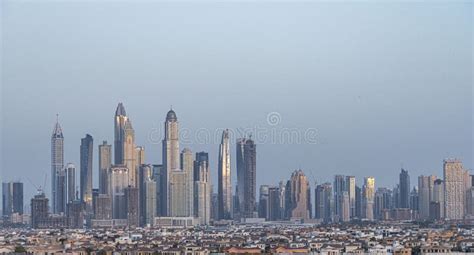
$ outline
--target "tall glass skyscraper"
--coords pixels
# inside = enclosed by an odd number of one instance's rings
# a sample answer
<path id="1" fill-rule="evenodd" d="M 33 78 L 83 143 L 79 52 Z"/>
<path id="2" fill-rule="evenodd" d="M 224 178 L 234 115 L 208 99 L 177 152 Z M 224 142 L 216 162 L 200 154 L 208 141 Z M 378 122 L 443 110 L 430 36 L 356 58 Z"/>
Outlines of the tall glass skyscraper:
<path id="1" fill-rule="evenodd" d="M 80 195 L 81 201 L 85 203 L 86 207 L 86 213 L 92 213 L 92 181 L 93 167 L 92 163 L 93 159 L 93 139 L 91 135 L 87 134 L 84 138 L 81 139 L 80 154 Z"/>
<path id="2" fill-rule="evenodd" d="M 232 193 L 231 174 L 230 147 L 229 130 L 225 129 L 223 132 L 221 142 L 219 148 L 218 171 L 218 219 L 232 219 Z"/>
<path id="3" fill-rule="evenodd" d="M 58 173 L 62 171 L 64 166 L 64 138 L 62 130 L 58 120 L 58 118 L 54 127 L 51 139 L 51 174 L 52 206 L 53 212 L 56 213 L 58 212 L 57 199 L 58 201 L 57 194 L 57 177 Z"/>
<path id="4" fill-rule="evenodd" d="M 238 206 L 238 210 L 240 218 L 253 218 L 257 216 L 256 213 L 256 146 L 253 140 L 245 138 L 237 139 L 237 188 Z"/>

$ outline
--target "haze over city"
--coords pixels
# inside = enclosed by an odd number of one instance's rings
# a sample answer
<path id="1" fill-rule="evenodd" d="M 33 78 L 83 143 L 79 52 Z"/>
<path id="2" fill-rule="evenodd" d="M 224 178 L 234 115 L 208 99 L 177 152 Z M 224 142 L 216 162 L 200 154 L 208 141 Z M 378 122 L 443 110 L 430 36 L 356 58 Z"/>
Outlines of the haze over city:
<path id="1" fill-rule="evenodd" d="M 218 2 L 102 2 L 23 2 L 3 1 L 2 5 L 1 182 L 20 180 L 25 183 L 25 197 L 30 198 L 36 191 L 26 178 L 36 185 L 43 185 L 44 175 L 48 175 L 46 193 L 50 194 L 51 152 L 51 135 L 58 113 L 64 135 L 65 161 L 79 165 L 79 141 L 88 133 L 94 137 L 94 187 L 97 186 L 97 146 L 104 140 L 114 142 L 114 113 L 118 103 L 123 102 L 135 130 L 136 144 L 146 147 L 146 163 L 161 163 L 161 135 L 155 143 L 150 137 L 158 128 L 162 134 L 166 114 L 172 105 L 179 119 L 180 127 L 194 132 L 199 129 L 214 130 L 260 127 L 293 128 L 300 130 L 317 129 L 316 142 L 277 144 L 267 143 L 257 144 L 257 186 L 287 180 L 295 169 L 303 169 L 311 182 L 332 181 L 335 174 L 355 175 L 359 184 L 364 176 L 375 176 L 377 186 L 394 187 L 402 166 L 410 171 L 413 184 L 419 174 L 442 175 L 442 159 L 454 157 L 461 159 L 468 170 L 473 168 L 472 4 L 465 2 L 414 3 L 392 2 L 383 3 L 271 2 L 254 3 Z M 191 143 L 182 145 L 194 151 L 209 151 L 210 171 L 215 184 L 217 179 L 218 141 L 202 144 L 191 138 Z M 267 115 L 276 112 L 281 118 L 276 127 L 268 124 Z M 235 170 L 235 146 L 231 146 L 232 163 Z"/>

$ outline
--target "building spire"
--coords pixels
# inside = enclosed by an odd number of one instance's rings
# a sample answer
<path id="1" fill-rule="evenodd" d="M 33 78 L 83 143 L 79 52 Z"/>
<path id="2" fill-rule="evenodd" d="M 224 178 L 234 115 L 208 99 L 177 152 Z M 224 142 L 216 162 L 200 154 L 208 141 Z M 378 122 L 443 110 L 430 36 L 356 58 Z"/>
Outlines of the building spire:
<path id="1" fill-rule="evenodd" d="M 116 110 L 116 111 L 115 115 L 118 116 L 126 116 L 126 112 L 122 102 L 120 102 L 117 107 Z"/>
<path id="2" fill-rule="evenodd" d="M 63 138 L 63 135 L 61 127 L 59 123 L 59 114 L 56 114 L 56 121 L 53 131 L 52 137 L 55 138 Z"/>

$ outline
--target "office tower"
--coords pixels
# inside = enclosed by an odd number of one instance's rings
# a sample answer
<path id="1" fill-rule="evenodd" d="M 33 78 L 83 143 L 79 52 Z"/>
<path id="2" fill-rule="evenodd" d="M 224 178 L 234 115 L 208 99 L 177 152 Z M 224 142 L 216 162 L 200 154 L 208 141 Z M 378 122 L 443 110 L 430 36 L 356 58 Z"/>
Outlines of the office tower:
<path id="1" fill-rule="evenodd" d="M 2 206 L 3 204 L 2 211 L 4 216 L 9 216 L 14 213 L 23 214 L 23 183 L 19 182 L 9 182 L 7 183 L 2 183 Z"/>
<path id="2" fill-rule="evenodd" d="M 49 214 L 48 205 L 48 197 L 47 199 L 45 195 L 46 194 L 42 193 L 34 196 L 35 197 L 31 199 L 30 209 L 31 207 L 31 224 L 32 228 L 38 228 L 41 222 L 48 218 Z"/>
<path id="3" fill-rule="evenodd" d="M 210 217 L 212 221 L 217 221 L 218 219 L 217 214 L 218 216 L 218 198 L 217 193 L 213 192 L 213 188 L 211 185 L 211 215 Z"/>
<path id="4" fill-rule="evenodd" d="M 363 218 L 367 219 L 368 220 L 374 220 L 374 207 L 375 185 L 375 179 L 372 177 L 365 177 L 364 180 L 364 185 L 362 189 L 362 208 Z"/>
<path id="5" fill-rule="evenodd" d="M 349 198 L 350 210 L 350 218 L 355 218 L 356 216 L 356 193 L 355 189 L 356 187 L 356 183 L 355 176 L 346 176 L 346 189 L 348 193 Z"/>
<path id="6" fill-rule="evenodd" d="M 67 204 L 67 224 L 69 228 L 74 229 L 79 229 L 84 227 L 85 211 L 85 203 L 79 200 L 74 200 L 76 201 L 72 201 Z"/>
<path id="7" fill-rule="evenodd" d="M 146 225 L 146 204 L 147 206 L 146 199 L 147 190 L 146 183 L 148 181 L 152 181 L 153 179 L 152 165 L 143 164 L 138 167 L 138 179 L 139 201 L 140 226 Z M 154 181 L 153 183 L 155 186 L 154 190 L 155 194 L 152 196 L 156 199 L 156 184 Z M 156 205 L 156 201 L 154 202 Z"/>
<path id="8" fill-rule="evenodd" d="M 107 194 L 108 190 L 108 173 L 110 166 L 111 168 L 112 160 L 112 153 L 111 155 L 112 146 L 108 144 L 107 145 L 107 141 L 103 141 L 103 143 L 99 146 L 98 151 L 99 149 L 99 190 L 100 194 Z"/>
<path id="9" fill-rule="evenodd" d="M 100 193 L 98 188 L 94 188 L 92 191 L 92 213 L 94 213 L 96 209 L 97 201 L 98 197 Z"/>
<path id="10" fill-rule="evenodd" d="M 279 218 L 281 219 L 285 219 L 286 217 L 286 185 L 284 181 L 280 181 L 279 184 L 279 192 L 280 214 Z"/>
<path id="11" fill-rule="evenodd" d="M 156 194 L 157 196 L 156 188 L 157 186 L 155 181 L 150 178 L 144 182 L 145 192 L 145 207 L 144 205 L 145 215 L 144 213 L 145 218 L 144 225 L 150 225 L 150 226 L 154 224 L 154 219 L 156 216 L 156 209 L 157 201 Z"/>
<path id="12" fill-rule="evenodd" d="M 181 165 L 179 169 L 175 169 L 170 171 L 169 176 L 169 189 L 169 215 L 173 217 L 191 217 L 194 213 L 194 199 L 193 195 L 194 183 L 194 170 L 193 155 L 190 149 L 185 148 L 180 155 L 180 159 Z"/>
<path id="13" fill-rule="evenodd" d="M 58 172 L 62 170 L 64 166 L 64 138 L 63 133 L 57 117 L 57 120 L 52 134 L 51 141 L 51 174 L 52 204 L 53 212 L 56 213 L 57 211 L 57 196 L 56 198 L 57 186 L 56 188 L 57 181 L 56 177 Z"/>
<path id="14" fill-rule="evenodd" d="M 76 196 L 77 187 L 76 182 L 76 170 L 75 165 L 71 164 L 73 163 L 68 163 L 66 166 L 65 170 L 66 174 L 66 192 L 67 194 L 66 199 L 67 203 L 68 203 L 77 199 Z"/>
<path id="15" fill-rule="evenodd" d="M 127 215 L 128 227 L 138 227 L 139 225 L 139 215 L 138 188 L 130 186 L 129 186 L 124 189 L 125 202 L 125 208 L 124 208 Z"/>
<path id="16" fill-rule="evenodd" d="M 361 219 L 362 217 L 362 189 L 358 186 L 356 184 L 355 190 L 356 204 L 355 208 L 356 212 L 356 218 Z"/>
<path id="17" fill-rule="evenodd" d="M 289 205 L 290 219 L 295 220 L 304 220 L 309 219 L 308 196 L 309 183 L 307 179 L 302 170 L 295 170 L 292 174 L 290 181 L 290 189 L 289 194 L 290 192 Z"/>
<path id="18" fill-rule="evenodd" d="M 344 192 L 346 192 L 347 191 L 346 186 L 346 177 L 342 175 L 336 175 L 334 181 L 334 211 L 335 221 L 337 222 L 342 220 L 343 212 L 343 198 Z"/>
<path id="19" fill-rule="evenodd" d="M 211 183 L 209 166 L 208 153 L 200 152 L 196 154 L 196 159 L 194 162 L 194 214 L 198 219 L 200 224 L 206 225 L 209 224 L 210 219 L 211 207 Z"/>
<path id="20" fill-rule="evenodd" d="M 256 217 L 256 146 L 253 140 L 245 138 L 237 139 L 237 191 L 239 207 L 239 212 L 240 218 L 252 218 Z"/>
<path id="21" fill-rule="evenodd" d="M 418 218 L 419 204 L 419 198 L 418 191 L 418 187 L 413 187 L 412 191 L 410 193 L 409 198 L 410 204 L 410 208 L 412 211 L 414 215 L 413 219 L 414 218 Z"/>
<path id="22" fill-rule="evenodd" d="M 96 200 L 96 204 L 94 213 L 95 217 L 95 219 L 100 220 L 108 220 L 112 219 L 113 214 L 112 211 L 112 199 L 110 195 L 106 194 L 99 194 Z"/>
<path id="23" fill-rule="evenodd" d="M 387 211 L 393 208 L 393 203 L 392 192 L 390 189 L 381 187 L 383 188 L 377 188 L 375 195 L 374 208 L 374 215 L 375 219 L 383 220 L 384 211 Z"/>
<path id="24" fill-rule="evenodd" d="M 124 134 L 125 125 L 128 120 L 127 113 L 126 115 L 125 109 L 122 103 L 119 103 L 116 109 L 114 121 L 114 161 L 115 165 L 124 164 L 124 158 L 125 150 L 124 146 L 125 142 L 125 132 Z"/>
<path id="25" fill-rule="evenodd" d="M 145 164 L 145 148 L 142 146 L 136 146 L 135 149 L 135 157 L 137 165 L 138 166 Z"/>
<path id="26" fill-rule="evenodd" d="M 164 125 L 165 130 L 165 134 L 164 138 L 162 142 L 162 156 L 164 172 L 166 173 L 165 178 L 164 184 L 168 185 L 171 172 L 174 170 L 179 169 L 180 165 L 179 140 L 179 127 L 177 117 L 175 112 L 171 109 L 167 114 Z M 166 203 L 162 204 L 167 216 L 169 213 L 170 195 L 168 194 L 169 190 L 167 186 L 161 190 L 165 193 L 162 195 L 166 197 Z"/>
<path id="27" fill-rule="evenodd" d="M 84 138 L 81 139 L 80 154 L 80 199 L 85 203 L 86 213 L 88 214 L 92 214 L 92 184 L 93 166 L 92 162 L 93 158 L 93 139 L 91 135 L 87 134 Z"/>
<path id="28" fill-rule="evenodd" d="M 112 214 L 114 219 L 122 219 L 126 218 L 126 211 L 124 211 L 125 205 L 125 196 L 124 191 L 127 186 L 128 188 L 129 178 L 129 174 L 128 170 L 125 165 L 112 165 L 109 171 L 109 176 L 108 178 L 110 182 L 109 189 L 110 189 L 109 194 L 111 195 L 112 205 L 112 210 L 113 210 Z"/>
<path id="29" fill-rule="evenodd" d="M 430 204 L 430 218 L 433 220 L 439 220 L 444 218 L 444 184 L 443 180 L 439 179 L 438 179 L 434 181 L 433 192 L 433 196 L 432 200 Z"/>
<path id="30" fill-rule="evenodd" d="M 400 194 L 399 198 L 400 198 L 399 204 L 399 208 L 410 208 L 409 200 L 410 188 L 410 178 L 408 172 L 402 168 L 399 177 L 399 186 Z"/>
<path id="31" fill-rule="evenodd" d="M 167 175 L 163 166 L 164 165 L 158 164 L 154 164 L 153 167 L 153 178 L 156 183 L 157 187 L 156 188 L 156 215 L 159 216 L 167 216 L 167 194 L 166 190 L 168 186 L 166 182 L 167 182 Z"/>
<path id="32" fill-rule="evenodd" d="M 180 157 L 181 167 L 182 171 L 185 173 L 185 187 L 184 185 L 185 190 L 186 214 L 188 216 L 194 216 L 194 180 L 195 182 L 194 173 L 194 160 L 193 155 L 191 149 L 185 148 L 182 152 Z M 198 161 L 204 160 L 208 160 L 208 153 L 201 152 L 196 154 Z"/>
<path id="33" fill-rule="evenodd" d="M 423 176 L 423 175 L 418 177 L 418 181 L 419 201 L 418 200 L 419 208 L 419 218 L 425 220 L 429 219 L 430 217 L 429 212 L 430 214 L 430 202 L 432 201 L 433 195 L 434 181 L 436 180 L 436 176 Z"/>
<path id="34" fill-rule="evenodd" d="M 344 190 L 342 197 L 342 214 L 340 220 L 340 221 L 345 222 L 351 221 L 350 220 L 350 207 L 349 192 L 345 191 Z"/>
<path id="35" fill-rule="evenodd" d="M 269 198 L 269 186 L 267 185 L 261 185 L 260 188 L 259 196 L 258 211 L 258 217 L 268 219 L 269 217 L 268 212 L 269 212 L 268 208 Z"/>
<path id="36" fill-rule="evenodd" d="M 474 187 L 470 186 L 466 193 L 466 213 L 471 219 L 474 215 Z"/>
<path id="37" fill-rule="evenodd" d="M 400 208 L 400 187 L 398 183 L 393 189 L 392 192 L 392 202 L 393 208 Z"/>
<path id="38" fill-rule="evenodd" d="M 131 186 L 136 187 L 138 177 L 137 170 L 135 138 L 135 133 L 131 121 L 127 116 L 125 109 L 122 103 L 119 103 L 116 109 L 115 115 L 114 128 L 115 139 L 114 140 L 114 159 L 115 165 L 120 165 L 122 164 L 126 166 L 129 172 L 129 176 L 130 180 L 129 182 Z"/>
<path id="39" fill-rule="evenodd" d="M 332 193 L 332 187 L 331 183 L 322 183 L 324 184 L 317 185 L 315 189 L 315 218 L 327 223 L 332 221 L 332 203 L 331 201 L 333 200 Z"/>
<path id="40" fill-rule="evenodd" d="M 67 181 L 66 168 L 62 169 L 56 173 L 56 212 L 54 213 L 61 214 L 65 214 L 66 212 L 67 198 Z"/>
<path id="41" fill-rule="evenodd" d="M 465 210 L 466 181 L 465 179 L 467 176 L 461 161 L 456 159 L 446 159 L 443 163 L 444 185 L 444 192 L 445 218 L 449 220 L 456 220 L 463 219 Z"/>
<path id="42" fill-rule="evenodd" d="M 267 209 L 268 211 L 266 220 L 270 221 L 274 221 L 281 220 L 281 209 L 282 211 L 280 200 L 280 191 L 279 187 L 270 186 L 268 189 L 268 200 Z"/>
<path id="43" fill-rule="evenodd" d="M 232 219 L 232 195 L 231 172 L 230 149 L 230 141 L 229 130 L 227 129 L 223 131 L 223 132 L 219 148 L 218 169 L 218 219 Z"/>

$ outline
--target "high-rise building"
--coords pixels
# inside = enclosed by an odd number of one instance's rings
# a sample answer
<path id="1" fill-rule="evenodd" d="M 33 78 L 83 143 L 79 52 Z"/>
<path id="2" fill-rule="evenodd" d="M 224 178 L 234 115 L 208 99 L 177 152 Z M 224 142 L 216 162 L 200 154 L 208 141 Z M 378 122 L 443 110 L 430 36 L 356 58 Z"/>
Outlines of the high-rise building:
<path id="1" fill-rule="evenodd" d="M 42 193 L 34 196 L 35 197 L 31 199 L 30 209 L 31 207 L 31 222 L 32 228 L 37 228 L 39 227 L 41 222 L 48 218 L 49 214 L 48 205 L 48 197 L 47 199 L 45 195 L 46 194 Z"/>
<path id="2" fill-rule="evenodd" d="M 346 177 L 343 175 L 336 175 L 334 181 L 334 210 L 335 222 L 342 221 L 343 215 L 343 201 L 344 193 L 347 192 Z"/>
<path id="3" fill-rule="evenodd" d="M 256 146 L 253 140 L 245 138 L 237 139 L 237 182 L 238 210 L 240 218 L 253 218 L 257 216 L 256 213 Z"/>
<path id="4" fill-rule="evenodd" d="M 124 164 L 124 160 L 125 148 L 124 149 L 125 141 L 125 133 L 124 131 L 126 122 L 128 121 L 128 118 L 124 107 L 122 103 L 119 103 L 116 109 L 114 120 L 114 161 L 115 165 L 117 165 Z"/>
<path id="5" fill-rule="evenodd" d="M 267 209 L 268 211 L 267 216 L 267 220 L 270 221 L 275 221 L 280 220 L 282 219 L 281 215 L 282 206 L 281 208 L 280 197 L 280 191 L 279 187 L 270 186 L 268 189 L 268 198 Z"/>
<path id="6" fill-rule="evenodd" d="M 362 189 L 358 186 L 356 184 L 355 190 L 356 196 L 355 194 L 356 200 L 356 218 L 361 219 L 362 217 Z"/>
<path id="7" fill-rule="evenodd" d="M 56 194 L 57 190 L 57 173 L 63 170 L 64 164 L 64 138 L 62 130 L 58 120 L 58 118 L 54 127 L 51 139 L 51 176 L 52 204 L 53 212 L 56 213 L 57 211 L 57 198 Z"/>
<path id="8" fill-rule="evenodd" d="M 169 216 L 174 217 L 191 217 L 194 213 L 194 199 L 193 195 L 194 191 L 194 166 L 193 155 L 190 149 L 184 148 L 180 156 L 181 168 L 172 170 L 169 174 L 169 212 Z"/>
<path id="9" fill-rule="evenodd" d="M 211 183 L 209 165 L 208 153 L 200 152 L 196 154 L 196 159 L 194 162 L 194 214 L 198 219 L 199 223 L 205 225 L 209 224 L 210 220 L 211 208 Z"/>
<path id="10" fill-rule="evenodd" d="M 69 228 L 75 229 L 79 229 L 84 227 L 85 211 L 85 203 L 79 200 L 74 200 L 76 201 L 72 201 L 67 204 L 67 224 Z"/>
<path id="11" fill-rule="evenodd" d="M 103 143 L 99 146 L 98 151 L 99 149 L 99 190 L 100 194 L 107 194 L 108 190 L 108 172 L 111 166 L 112 162 L 112 146 L 108 144 L 107 145 L 107 141 L 103 141 Z"/>
<path id="12" fill-rule="evenodd" d="M 61 214 L 65 214 L 66 212 L 67 198 L 67 180 L 66 169 L 62 169 L 56 173 L 56 212 L 54 213 Z"/>
<path id="13" fill-rule="evenodd" d="M 399 204 L 399 208 L 410 208 L 409 199 L 410 189 L 410 177 L 407 171 L 402 168 L 399 177 L 399 193 L 400 191 L 399 200 L 400 198 Z"/>
<path id="14" fill-rule="evenodd" d="M 23 214 L 23 183 L 19 182 L 10 182 L 6 183 L 2 183 L 2 211 L 4 216 L 9 216 L 13 214 L 13 213 L 17 213 L 21 215 Z"/>
<path id="15" fill-rule="evenodd" d="M 145 164 L 145 148 L 142 146 L 136 146 L 135 149 L 135 157 L 137 165 L 138 166 Z"/>
<path id="16" fill-rule="evenodd" d="M 434 180 L 435 181 L 436 180 L 436 176 L 430 175 L 432 176 L 423 176 L 423 175 L 418 177 L 418 181 L 419 199 L 418 203 L 419 205 L 419 218 L 425 220 L 429 219 L 430 217 L 430 203 L 433 199 Z"/>
<path id="17" fill-rule="evenodd" d="M 310 210 L 308 206 L 308 190 L 310 189 L 308 181 L 302 170 L 295 170 L 292 174 L 290 181 L 290 185 L 289 196 L 289 205 L 290 219 L 295 220 L 295 219 L 300 220 L 304 220 L 309 219 Z"/>
<path id="18" fill-rule="evenodd" d="M 444 184 L 443 180 L 439 179 L 438 179 L 434 181 L 433 192 L 433 196 L 432 200 L 430 204 L 430 218 L 433 220 L 439 220 L 444 218 Z"/>
<path id="19" fill-rule="evenodd" d="M 409 198 L 410 203 L 410 208 L 412 212 L 413 216 L 412 218 L 416 219 L 418 218 L 419 206 L 419 200 L 418 187 L 415 186 L 410 193 Z"/>
<path id="20" fill-rule="evenodd" d="M 231 173 L 230 150 L 230 143 L 229 130 L 227 129 L 223 131 L 223 132 L 219 148 L 218 171 L 218 219 L 232 219 L 232 194 Z"/>
<path id="21" fill-rule="evenodd" d="M 153 178 L 152 165 L 144 164 L 143 164 L 138 167 L 138 178 L 139 200 L 139 205 L 140 211 L 139 209 L 140 217 L 140 225 L 142 226 L 146 225 L 146 215 L 147 211 L 146 209 L 147 203 L 146 199 L 147 193 L 147 185 L 146 187 L 147 182 L 152 181 L 155 186 L 153 192 L 154 190 L 153 198 L 157 199 L 156 198 L 156 184 L 153 180 Z M 156 204 L 156 201 L 154 201 L 154 204 Z M 156 208 L 155 210 L 155 216 L 156 214 Z"/>
<path id="22" fill-rule="evenodd" d="M 332 221 L 332 204 L 333 199 L 332 194 L 332 187 L 331 183 L 322 183 L 324 184 L 317 185 L 315 189 L 315 218 L 327 223 Z"/>
<path id="23" fill-rule="evenodd" d="M 129 178 L 128 173 L 129 175 L 128 168 L 124 165 L 112 165 L 109 171 L 109 176 L 108 178 L 110 182 L 109 189 L 109 193 L 111 197 L 112 203 L 112 214 L 114 219 L 123 219 L 127 218 L 125 207 L 125 196 L 124 192 L 125 188 L 129 186 Z"/>
<path id="24" fill-rule="evenodd" d="M 356 181 L 355 176 L 346 176 L 346 189 L 348 193 L 349 198 L 350 210 L 350 218 L 355 218 L 356 216 L 356 190 L 355 192 L 356 185 Z"/>
<path id="25" fill-rule="evenodd" d="M 66 178 L 67 188 L 66 186 L 67 193 L 67 197 L 66 199 L 67 203 L 68 203 L 77 199 L 78 199 L 76 195 L 77 190 L 76 171 L 75 165 L 71 163 L 68 163 L 65 168 L 66 174 Z"/>
<path id="26" fill-rule="evenodd" d="M 362 190 L 362 208 L 363 218 L 367 219 L 368 220 L 374 220 L 374 209 L 375 187 L 375 179 L 372 177 L 365 177 L 364 180 L 364 184 Z"/>
<path id="27" fill-rule="evenodd" d="M 96 200 L 95 213 L 94 211 L 95 219 L 100 220 L 108 220 L 112 219 L 113 215 L 112 208 L 112 199 L 110 195 L 108 194 L 99 194 Z"/>
<path id="28" fill-rule="evenodd" d="M 138 188 L 130 186 L 129 186 L 125 188 L 124 192 L 125 202 L 125 206 L 124 210 L 127 215 L 128 226 L 131 227 L 138 227 L 139 225 L 139 215 Z"/>
<path id="29" fill-rule="evenodd" d="M 93 164 L 92 165 L 93 157 L 93 139 L 91 135 L 87 134 L 84 138 L 81 139 L 80 154 L 80 199 L 85 203 L 86 213 L 88 214 L 92 214 L 92 182 L 93 168 L 92 170 Z"/>
<path id="30" fill-rule="evenodd" d="M 125 165 L 129 172 L 129 185 L 137 188 L 138 176 L 136 155 L 135 134 L 131 121 L 127 115 L 125 109 L 122 103 L 119 103 L 116 109 L 115 115 L 114 126 L 114 131 L 115 135 L 114 144 L 115 145 L 114 152 L 114 159 L 115 165 Z"/>
<path id="31" fill-rule="evenodd" d="M 271 188 L 267 185 L 261 185 L 260 188 L 259 196 L 258 211 L 258 217 L 268 219 L 269 217 L 269 208 L 268 210 L 269 204 L 269 188 Z"/>
<path id="32" fill-rule="evenodd" d="M 167 216 L 167 186 L 168 188 L 167 181 L 167 175 L 163 166 L 164 165 L 158 164 L 154 164 L 153 167 L 153 178 L 156 183 L 156 215 L 159 216 L 164 217 L 162 216 Z"/>
<path id="33" fill-rule="evenodd" d="M 445 218 L 449 220 L 456 220 L 463 219 L 465 211 L 465 197 L 467 189 L 466 186 L 466 179 L 469 177 L 464 169 L 461 161 L 456 159 L 446 159 L 443 164 L 444 182 L 444 196 L 445 214 Z"/>
<path id="34" fill-rule="evenodd" d="M 156 192 L 156 188 L 157 186 L 155 181 L 150 178 L 144 182 L 145 192 L 145 207 L 144 205 L 145 215 L 144 213 L 145 218 L 144 225 L 153 225 L 154 223 L 154 219 L 156 216 L 156 207 L 157 203 Z"/>
<path id="35" fill-rule="evenodd" d="M 383 217 L 384 211 L 387 211 L 393 208 L 392 202 L 393 202 L 392 194 L 392 190 L 383 187 L 381 188 L 377 188 L 376 193 L 375 191 L 374 211 L 374 215 L 375 219 L 379 219 L 380 220 L 384 219 Z"/>
<path id="36" fill-rule="evenodd" d="M 165 172 L 163 184 L 168 185 L 170 177 L 171 172 L 179 169 L 180 165 L 179 138 L 179 126 L 177 117 L 175 112 L 171 109 L 167 114 L 164 125 L 165 127 L 165 134 L 164 138 L 162 142 L 162 155 L 164 172 Z M 163 206 L 167 216 L 170 212 L 170 197 L 169 190 L 168 186 L 162 188 L 163 196 L 166 197 L 166 203 L 164 203 L 160 206 Z"/>

